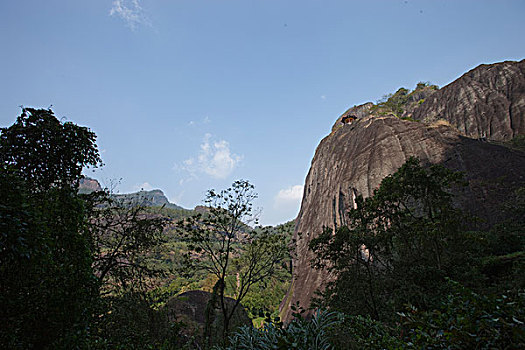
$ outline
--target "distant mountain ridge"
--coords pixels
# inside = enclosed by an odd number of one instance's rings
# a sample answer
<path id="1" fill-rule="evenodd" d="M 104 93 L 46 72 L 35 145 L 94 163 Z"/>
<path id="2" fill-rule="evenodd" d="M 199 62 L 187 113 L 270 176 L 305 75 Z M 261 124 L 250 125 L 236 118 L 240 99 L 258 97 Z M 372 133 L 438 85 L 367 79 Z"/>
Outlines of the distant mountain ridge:
<path id="1" fill-rule="evenodd" d="M 148 207 L 163 207 L 173 209 L 184 209 L 182 207 L 170 202 L 165 195 L 162 190 L 159 189 L 149 190 L 150 191 L 142 190 L 137 192 L 125 194 L 112 194 L 112 197 L 123 205 L 128 206 L 140 205 Z M 103 190 L 99 182 L 96 179 L 85 177 L 79 181 L 79 193 L 89 193 Z"/>
<path id="2" fill-rule="evenodd" d="M 173 209 L 183 209 L 183 208 L 173 203 L 170 203 L 167 198 L 164 194 L 162 190 L 158 189 L 148 191 L 142 190 L 134 193 L 122 194 L 115 194 L 112 196 L 126 206 L 140 205 L 150 207 L 162 207 Z"/>

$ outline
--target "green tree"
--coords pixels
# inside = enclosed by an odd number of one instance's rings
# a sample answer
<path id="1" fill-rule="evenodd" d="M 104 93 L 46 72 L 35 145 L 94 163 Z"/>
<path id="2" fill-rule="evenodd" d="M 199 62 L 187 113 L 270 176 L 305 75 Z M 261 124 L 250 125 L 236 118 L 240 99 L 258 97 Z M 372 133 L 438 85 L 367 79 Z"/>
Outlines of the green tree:
<path id="1" fill-rule="evenodd" d="M 438 165 L 423 167 L 417 159 L 411 157 L 398 171 L 383 180 L 379 189 L 369 198 L 356 198 L 357 208 L 348 212 L 350 225 L 338 228 L 335 232 L 328 230 L 312 241 L 310 247 L 317 254 L 316 267 L 326 267 L 337 276 L 336 281 L 329 284 L 323 295 L 327 303 L 336 309 L 352 314 L 364 314 L 380 320 L 389 319 L 407 302 L 425 310 L 438 304 L 441 296 L 446 290 L 445 277 L 475 280 L 476 274 L 472 266 L 477 245 L 475 236 L 464 230 L 465 216 L 453 206 L 450 187 L 462 185 L 462 175 Z"/>
<path id="2" fill-rule="evenodd" d="M 86 203 L 77 195 L 77 185 L 83 166 L 96 166 L 100 164 L 100 158 L 95 143 L 95 135 L 86 128 L 58 121 L 51 110 L 40 110 L 24 108 L 21 115 L 11 127 L 0 129 L 0 220 L 3 229 L 0 238 L 0 320 L 0 341 L 8 348 L 44 348 L 74 340 L 78 335 L 86 331 L 98 289 L 91 267 L 92 259 L 86 229 Z"/>
<path id="3" fill-rule="evenodd" d="M 287 249 L 283 235 L 265 230 L 252 230 L 246 223 L 258 223 L 252 211 L 253 200 L 257 198 L 254 188 L 248 181 L 240 180 L 234 182 L 230 188 L 219 192 L 212 190 L 208 191 L 205 201 L 206 209 L 204 213 L 200 213 L 178 223 L 178 228 L 184 239 L 188 241 L 190 250 L 187 256 L 187 263 L 194 270 L 205 270 L 217 279 L 209 307 L 212 311 L 217 304 L 221 311 L 223 326 L 223 342 L 227 341 L 231 321 L 236 309 L 253 285 L 263 281 L 272 276 L 283 261 L 287 256 Z M 228 290 L 235 299 L 233 305 L 229 307 L 226 299 Z"/>
<path id="4" fill-rule="evenodd" d="M 22 113 L 11 127 L 0 129 L 0 162 L 3 168 L 10 165 L 17 170 L 18 175 L 22 177 L 33 191 L 44 191 L 53 186 L 58 188 L 69 187 L 75 187 L 81 176 L 81 172 L 84 167 L 91 166 L 96 167 L 102 164 L 96 144 L 96 135 L 86 127 L 81 127 L 71 122 L 62 123 L 54 115 L 53 110 L 23 108 Z"/>
<path id="5" fill-rule="evenodd" d="M 91 210 L 88 215 L 89 219 L 88 231 L 91 238 L 93 259 L 93 269 L 101 288 L 101 295 L 111 294 L 115 295 L 120 292 L 139 291 L 143 292 L 149 288 L 154 277 L 159 275 L 162 271 L 149 264 L 148 254 L 162 241 L 162 235 L 166 220 L 158 215 L 150 214 L 138 203 L 131 205 L 122 205 L 118 200 L 114 200 L 107 192 L 93 194 Z"/>
<path id="6" fill-rule="evenodd" d="M 106 191 L 83 196 L 77 192 L 82 169 L 87 166 L 99 166 L 101 162 L 95 142 L 95 134 L 88 129 L 69 122 L 60 122 L 50 110 L 25 108 L 12 126 L 0 129 L 0 303 L 0 348 L 69 348 L 87 346 L 91 337 L 102 342 L 108 339 L 113 346 L 125 341 L 132 330 L 147 329 L 158 315 L 150 309 L 144 297 L 146 288 L 155 272 L 147 263 L 146 254 L 160 239 L 164 223 L 160 217 L 144 212 L 140 206 L 122 207 Z M 115 315 L 141 315 L 145 317 L 127 317 L 128 323 L 116 323 Z"/>

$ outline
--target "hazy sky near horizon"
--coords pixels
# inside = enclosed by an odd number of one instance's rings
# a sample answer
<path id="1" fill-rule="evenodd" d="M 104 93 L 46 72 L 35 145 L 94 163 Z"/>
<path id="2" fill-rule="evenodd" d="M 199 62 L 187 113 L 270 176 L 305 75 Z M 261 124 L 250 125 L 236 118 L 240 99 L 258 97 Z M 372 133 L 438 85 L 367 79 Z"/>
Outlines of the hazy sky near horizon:
<path id="1" fill-rule="evenodd" d="M 303 186 L 316 146 L 327 135 L 338 116 L 351 106 L 378 99 L 400 87 L 414 88 L 418 81 L 427 81 L 444 86 L 479 64 L 525 58 L 525 1 L 435 1 L 227 0 L 2 0 L 0 6 L 0 127 L 11 125 L 20 113 L 20 105 L 47 108 L 51 105 L 57 116 L 91 128 L 98 136 L 97 142 L 106 166 L 87 174 L 107 186 L 121 178 L 117 191 L 123 193 L 160 187 L 175 204 L 190 208 L 201 203 L 207 189 L 223 189 L 237 179 L 247 179 L 257 187 L 262 224 L 277 224 L 293 219 L 298 213 Z"/>

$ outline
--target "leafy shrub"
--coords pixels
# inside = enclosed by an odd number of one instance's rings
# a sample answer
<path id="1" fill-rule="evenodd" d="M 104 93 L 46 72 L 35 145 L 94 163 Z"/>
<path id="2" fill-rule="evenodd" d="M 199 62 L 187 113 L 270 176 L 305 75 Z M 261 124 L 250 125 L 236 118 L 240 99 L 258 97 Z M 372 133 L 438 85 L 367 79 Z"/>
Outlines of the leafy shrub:
<path id="1" fill-rule="evenodd" d="M 525 135 L 519 135 L 507 142 L 507 145 L 514 149 L 520 150 L 521 151 L 525 151 Z"/>
<path id="2" fill-rule="evenodd" d="M 396 349 L 405 348 L 405 343 L 399 337 L 401 330 L 398 328 L 391 328 L 384 323 L 373 319 L 369 316 L 359 316 L 345 316 L 344 322 L 330 330 L 330 338 L 335 349 Z"/>
<path id="3" fill-rule="evenodd" d="M 258 329 L 251 327 L 243 327 L 230 338 L 230 346 L 226 348 L 216 348 L 217 350 L 221 349 L 228 350 L 260 350 L 273 349 L 308 350 L 323 350 L 334 349 L 330 339 L 330 330 L 343 322 L 344 316 L 339 313 L 323 311 L 319 311 L 314 314 L 313 318 L 309 321 L 299 317 L 283 328 L 275 324 L 268 324 L 262 329 Z"/>
<path id="4" fill-rule="evenodd" d="M 411 306 L 407 312 L 399 313 L 405 333 L 405 340 L 407 344 L 416 348 L 459 349 L 516 349 L 525 347 L 525 329 L 524 325 L 525 313 L 524 309 L 525 293 L 520 293 L 514 298 L 504 295 L 496 296 L 488 296 L 477 294 L 457 283 L 448 280 L 454 291 L 445 298 L 439 309 L 421 312 Z"/>
<path id="5" fill-rule="evenodd" d="M 414 90 L 411 91 L 405 88 L 400 88 L 393 94 L 391 93 L 383 96 L 371 109 L 371 111 L 381 115 L 385 115 L 392 114 L 399 118 L 401 118 L 405 113 L 409 112 L 424 102 L 424 100 L 434 92 L 440 88 L 436 85 L 433 85 L 429 82 L 419 82 Z"/>

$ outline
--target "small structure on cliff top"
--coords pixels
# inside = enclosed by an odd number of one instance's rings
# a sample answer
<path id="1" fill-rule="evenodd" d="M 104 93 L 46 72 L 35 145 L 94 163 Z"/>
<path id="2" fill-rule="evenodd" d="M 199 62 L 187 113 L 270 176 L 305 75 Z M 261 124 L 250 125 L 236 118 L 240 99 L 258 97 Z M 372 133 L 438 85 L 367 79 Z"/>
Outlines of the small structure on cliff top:
<path id="1" fill-rule="evenodd" d="M 349 115 L 351 116 L 344 116 L 341 120 L 342 125 L 349 124 L 356 120 L 358 118 L 354 115 Z"/>

